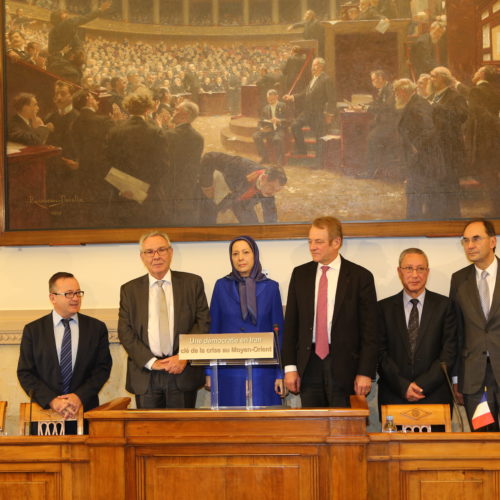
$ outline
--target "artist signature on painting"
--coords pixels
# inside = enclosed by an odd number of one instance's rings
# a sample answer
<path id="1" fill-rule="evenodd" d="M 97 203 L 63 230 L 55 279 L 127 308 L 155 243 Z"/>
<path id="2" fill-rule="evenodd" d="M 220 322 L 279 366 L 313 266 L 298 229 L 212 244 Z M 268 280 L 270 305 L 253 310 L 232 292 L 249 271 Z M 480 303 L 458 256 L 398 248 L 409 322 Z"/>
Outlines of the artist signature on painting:
<path id="1" fill-rule="evenodd" d="M 83 203 L 85 200 L 76 194 L 72 196 L 67 196 L 63 194 L 58 198 L 37 199 L 33 196 L 29 195 L 27 199 L 27 204 L 34 205 L 46 210 L 51 209 L 57 207 L 61 207 L 67 204 Z"/>

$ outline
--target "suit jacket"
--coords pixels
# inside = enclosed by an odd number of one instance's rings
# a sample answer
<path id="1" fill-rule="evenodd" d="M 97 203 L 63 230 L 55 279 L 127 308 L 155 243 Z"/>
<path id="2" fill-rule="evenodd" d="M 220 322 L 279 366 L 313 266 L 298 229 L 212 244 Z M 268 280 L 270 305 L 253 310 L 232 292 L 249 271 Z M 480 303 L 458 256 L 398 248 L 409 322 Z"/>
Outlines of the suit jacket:
<path id="1" fill-rule="evenodd" d="M 166 132 L 166 138 L 169 164 L 168 173 L 164 180 L 163 186 L 166 203 L 164 211 L 167 225 L 198 225 L 198 216 L 199 212 L 198 201 L 200 197 L 199 184 L 201 155 L 204 147 L 204 138 L 188 123 L 184 123 Z"/>
<path id="2" fill-rule="evenodd" d="M 458 323 L 459 355 L 455 369 L 455 373 L 458 377 L 459 390 L 466 394 L 473 394 L 479 390 L 484 381 L 487 359 L 486 353 L 489 352 L 491 365 L 497 382 L 500 382 L 500 271 L 497 275 L 496 283 L 488 318 L 485 318 L 481 307 L 476 280 L 476 271 L 474 263 L 452 274 L 450 296 L 457 310 Z"/>
<path id="3" fill-rule="evenodd" d="M 432 103 L 433 113 L 433 121 L 436 131 L 437 139 L 442 151 L 445 162 L 448 168 L 460 173 L 464 176 L 465 154 L 465 147 L 462 127 L 468 116 L 467 104 L 465 98 L 452 88 L 447 88 L 442 94 L 436 97 Z"/>
<path id="4" fill-rule="evenodd" d="M 20 384 L 28 395 L 32 394 L 32 399 L 44 408 L 48 408 L 51 400 L 62 394 L 62 380 L 55 342 L 52 313 L 26 325 L 23 331 L 17 373 Z M 109 377 L 112 365 L 112 361 L 109 349 L 108 332 L 105 324 L 97 319 L 78 313 L 79 338 L 78 347 L 70 388 L 70 393 L 75 393 L 81 399 L 85 412 L 99 405 L 98 393 Z"/>
<path id="5" fill-rule="evenodd" d="M 439 362 L 445 362 L 448 368 L 452 369 L 456 360 L 457 348 L 457 332 L 455 311 L 450 300 L 446 297 L 426 290 L 414 356 L 411 356 L 403 299 L 403 291 L 379 302 L 380 334 L 378 374 L 380 375 L 378 396 L 379 404 L 402 404 L 409 403 L 405 396 L 410 383 L 414 382 L 423 389 L 425 396 L 419 403 L 451 403 L 451 394 Z"/>
<path id="6" fill-rule="evenodd" d="M 433 109 L 429 102 L 415 93 L 402 111 L 398 126 L 403 145 L 408 173 L 411 178 L 421 178 L 432 179 L 433 184 L 446 178 L 446 172 L 442 152 L 439 146 L 433 122 Z"/>
<path id="7" fill-rule="evenodd" d="M 469 155 L 469 164 L 472 175 L 487 176 L 486 184 L 492 181 L 496 186 L 497 167 L 498 157 L 500 153 L 500 91 L 495 89 L 489 82 L 483 81 L 470 89 L 460 83 L 458 90 L 468 98 L 469 106 L 469 117 L 465 124 L 465 136 L 466 148 Z"/>
<path id="8" fill-rule="evenodd" d="M 27 145 L 37 145 L 44 144 L 50 132 L 48 128 L 43 126 L 41 127 L 34 128 L 28 125 L 17 113 L 10 118 L 8 126 L 8 139 L 11 141 Z"/>
<path id="9" fill-rule="evenodd" d="M 430 73 L 431 70 L 437 66 L 447 66 L 447 54 L 446 35 L 441 36 L 436 45 L 433 43 L 429 33 L 424 33 L 418 37 L 411 47 L 410 55 L 410 59 L 415 71 L 416 78 L 423 73 Z"/>
<path id="10" fill-rule="evenodd" d="M 327 73 L 322 72 L 318 77 L 311 89 L 310 86 L 310 81 L 301 93 L 295 95 L 296 100 L 303 100 L 303 112 L 308 120 L 316 121 L 323 120 L 323 112 L 328 112 L 332 114 L 336 113 L 336 107 L 335 92 L 332 80 Z"/>
<path id="11" fill-rule="evenodd" d="M 106 175 L 109 170 L 109 165 L 106 160 L 104 150 L 107 136 L 113 124 L 111 119 L 103 115 L 98 114 L 89 108 L 84 107 L 80 110 L 80 114 L 74 121 L 72 125 L 72 136 L 75 154 L 79 164 L 77 172 L 81 187 L 81 192 L 85 198 L 94 199 L 103 199 L 103 193 L 107 193 L 108 185 L 104 180 Z"/>
<path id="12" fill-rule="evenodd" d="M 119 338 L 128 355 L 126 389 L 130 392 L 136 394 L 142 394 L 146 392 L 149 384 L 151 371 L 145 368 L 146 363 L 155 356 L 150 350 L 148 337 L 149 283 L 148 274 L 128 282 L 121 287 L 118 329 Z M 178 334 L 193 333 L 208 333 L 210 323 L 209 310 L 202 279 L 198 276 L 190 273 L 171 271 L 172 280 L 174 307 L 174 333 L 173 354 L 177 354 L 179 347 Z M 182 391 L 190 391 L 198 389 L 204 382 L 203 368 L 193 367 L 188 364 L 182 373 L 175 376 L 178 388 Z"/>
<path id="13" fill-rule="evenodd" d="M 341 264 L 336 293 L 331 332 L 331 349 L 333 353 L 333 376 L 349 395 L 353 392 L 354 378 L 358 374 L 374 378 L 376 369 L 378 344 L 377 323 L 377 303 L 373 275 L 366 269 L 341 257 Z M 311 353 L 314 316 L 315 284 L 318 263 L 310 262 L 294 268 L 290 282 L 286 307 L 283 343 L 283 366 L 296 365 L 300 376 L 302 377 Z"/>
<path id="14" fill-rule="evenodd" d="M 286 104 L 280 101 L 276 102 L 275 117 L 281 120 L 281 123 L 277 124 L 277 131 L 286 127 Z M 259 127 L 268 127 L 272 125 L 264 120 L 271 120 L 272 116 L 271 109 L 271 105 L 267 104 L 262 108 L 261 115 L 261 120 L 259 123 Z"/>

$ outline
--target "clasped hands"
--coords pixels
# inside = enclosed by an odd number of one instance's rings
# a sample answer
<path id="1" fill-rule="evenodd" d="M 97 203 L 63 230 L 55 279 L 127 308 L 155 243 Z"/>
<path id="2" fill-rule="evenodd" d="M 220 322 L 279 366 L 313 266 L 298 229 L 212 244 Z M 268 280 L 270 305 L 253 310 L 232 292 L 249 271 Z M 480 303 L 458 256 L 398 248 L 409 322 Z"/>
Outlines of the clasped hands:
<path id="1" fill-rule="evenodd" d="M 59 414 L 66 420 L 69 419 L 76 418 L 79 410 L 82 405 L 80 397 L 73 393 L 58 396 L 50 402 L 50 407 Z"/>
<path id="2" fill-rule="evenodd" d="M 178 354 L 162 359 L 158 359 L 154 362 L 152 366 L 152 370 L 162 370 L 167 372 L 171 374 L 178 374 L 182 373 L 185 368 L 187 364 L 187 360 L 180 360 Z"/>

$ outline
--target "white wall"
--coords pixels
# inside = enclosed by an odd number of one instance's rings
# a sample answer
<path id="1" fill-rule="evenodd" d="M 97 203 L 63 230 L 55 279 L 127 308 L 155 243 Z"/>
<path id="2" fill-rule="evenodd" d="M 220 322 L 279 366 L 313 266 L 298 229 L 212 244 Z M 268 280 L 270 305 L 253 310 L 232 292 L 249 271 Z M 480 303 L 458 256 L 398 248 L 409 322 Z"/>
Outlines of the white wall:
<path id="1" fill-rule="evenodd" d="M 91 308 L 118 308 L 120 284 L 145 273 L 135 244 L 118 244 L 56 247 L 0 247 L 0 271 L 2 279 L 0 289 L 0 310 L 49 308 L 47 285 L 48 278 L 56 271 L 68 271 L 74 273 L 85 291 L 84 306 Z M 396 273 L 399 252 L 408 247 L 421 247 L 429 256 L 431 271 L 428 284 L 429 289 L 447 295 L 451 273 L 467 264 L 458 238 L 383 238 L 345 239 L 341 253 L 347 258 L 371 270 L 374 274 L 379 300 L 398 291 L 400 286 Z M 227 242 L 202 242 L 198 243 L 174 243 L 174 254 L 172 269 L 195 272 L 203 277 L 209 299 L 216 279 L 230 272 Z M 307 240 L 258 241 L 263 268 L 269 272 L 269 277 L 279 281 L 284 304 L 290 276 L 293 267 L 309 260 Z"/>

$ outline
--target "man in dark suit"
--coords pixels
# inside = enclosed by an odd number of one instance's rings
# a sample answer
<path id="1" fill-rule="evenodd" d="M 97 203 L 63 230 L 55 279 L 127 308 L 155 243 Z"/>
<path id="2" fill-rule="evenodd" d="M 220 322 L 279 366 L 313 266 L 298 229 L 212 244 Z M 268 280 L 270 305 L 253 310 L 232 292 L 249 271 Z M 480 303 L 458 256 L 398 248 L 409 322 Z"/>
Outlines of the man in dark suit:
<path id="1" fill-rule="evenodd" d="M 446 30 L 445 25 L 438 21 L 434 21 L 430 27 L 430 31 L 419 36 L 411 47 L 410 56 L 410 60 L 414 70 L 415 78 L 424 73 L 429 73 L 434 68 L 438 66 L 447 66 L 447 50 L 445 34 Z"/>
<path id="2" fill-rule="evenodd" d="M 306 52 L 299 46 L 294 46 L 291 53 L 282 68 L 282 72 L 283 78 L 282 82 L 283 86 L 281 93 L 289 93 L 293 91 L 298 93 L 302 91 L 310 79 L 310 70 L 309 65 L 303 69 L 306 62 Z"/>
<path id="3" fill-rule="evenodd" d="M 430 74 L 431 78 L 430 82 L 432 93 L 431 103 L 433 110 L 433 121 L 440 146 L 448 169 L 464 175 L 465 148 L 463 134 L 463 126 L 468 116 L 468 109 L 466 101 L 453 86 L 455 81 L 449 69 L 441 66 L 432 69 Z"/>
<path id="4" fill-rule="evenodd" d="M 77 281 L 71 273 L 60 272 L 53 275 L 49 281 L 49 297 L 54 309 L 51 313 L 26 325 L 23 332 L 17 373 L 20 384 L 28 395 L 43 408 L 51 408 L 66 418 L 74 418 L 81 405 L 87 411 L 99 405 L 98 394 L 110 374 L 112 363 L 109 349 L 108 332 L 105 324 L 97 319 L 79 313 L 83 294 Z"/>
<path id="5" fill-rule="evenodd" d="M 303 407 L 349 407 L 349 394 L 366 395 L 370 392 L 372 379 L 375 375 L 377 360 L 377 304 L 373 276 L 368 270 L 341 257 L 339 253 L 343 238 L 341 222 L 332 217 L 321 217 L 314 220 L 309 232 L 309 245 L 312 261 L 294 269 L 290 282 L 286 307 L 282 355 L 285 374 L 285 385 L 292 393 L 300 393 Z"/>
<path id="6" fill-rule="evenodd" d="M 400 79 L 393 83 L 396 100 L 396 108 L 400 110 L 400 118 L 398 128 L 402 143 L 406 166 L 406 173 L 407 219 L 435 219 L 460 217 L 460 213 L 457 194 L 458 190 L 457 175 L 447 169 L 439 143 L 433 120 L 433 109 L 430 103 L 416 93 L 416 86 L 410 79 Z"/>
<path id="7" fill-rule="evenodd" d="M 49 56 L 58 55 L 67 47 L 73 49 L 83 49 L 83 43 L 78 34 L 78 28 L 82 25 L 94 20 L 111 7 L 112 2 L 107 0 L 98 8 L 84 15 L 78 16 L 70 16 L 68 12 L 64 10 L 57 10 L 50 13 L 50 22 L 52 26 L 48 36 L 48 48 Z"/>
<path id="8" fill-rule="evenodd" d="M 460 356 L 455 370 L 454 387 L 459 400 L 464 402 L 467 415 L 470 422 L 486 387 L 488 405 L 494 418 L 494 423 L 479 429 L 483 431 L 499 431 L 500 391 L 499 387 L 500 379 L 500 273 L 498 273 L 498 259 L 495 255 L 496 241 L 495 227 L 489 220 L 477 219 L 467 223 L 463 232 L 462 243 L 467 258 L 472 264 L 454 273 L 451 280 L 450 296 L 456 307 L 458 315 Z"/>
<path id="9" fill-rule="evenodd" d="M 206 225 L 216 224 L 217 213 L 231 209 L 240 223 L 245 224 L 258 224 L 259 220 L 254 208 L 258 204 L 262 205 L 263 223 L 273 223 L 278 221 L 275 194 L 281 190 L 288 180 L 282 167 L 270 168 L 266 169 L 252 160 L 238 156 L 217 152 L 208 152 L 203 157 L 201 163 L 200 185 L 205 198 L 201 205 L 201 224 Z M 213 201 L 215 195 L 214 172 L 220 172 L 230 192 L 217 204 Z"/>
<path id="10" fill-rule="evenodd" d="M 124 173 L 148 184 L 147 196 L 141 204 L 134 197 L 132 193 L 126 190 L 122 192 L 114 191 L 111 200 L 111 220 L 120 225 L 130 225 L 137 226 L 161 224 L 165 225 L 164 206 L 164 194 L 162 190 L 162 185 L 168 173 L 167 148 L 167 142 L 165 132 L 147 117 L 154 110 L 154 104 L 149 92 L 138 92 L 127 95 L 124 99 L 123 105 L 130 117 L 126 120 L 118 123 L 110 129 L 104 151 L 108 165 L 117 169 Z"/>
<path id="11" fill-rule="evenodd" d="M 306 125 L 310 126 L 317 141 L 317 148 L 319 144 L 318 139 L 324 134 L 326 122 L 330 123 L 335 112 L 336 108 L 335 94 L 332 81 L 328 75 L 324 72 L 325 66 L 325 60 L 321 58 L 314 58 L 312 65 L 312 78 L 303 92 L 296 94 L 283 96 L 284 102 L 293 102 L 303 100 L 303 111 L 292 124 L 291 128 L 294 136 L 296 149 L 297 153 L 303 155 L 307 153 L 302 128 Z"/>
<path id="12" fill-rule="evenodd" d="M 165 204 L 164 210 L 165 220 L 168 225 L 179 225 L 196 226 L 199 222 L 199 202 L 201 195 L 199 183 L 201 158 L 204 146 L 204 140 L 200 133 L 193 128 L 192 124 L 199 114 L 199 108 L 195 103 L 186 100 L 177 105 L 172 117 L 175 128 L 166 131 L 166 137 L 169 167 L 163 185 Z"/>
<path id="13" fill-rule="evenodd" d="M 13 108 L 15 113 L 8 122 L 8 140 L 30 146 L 44 144 L 49 134 L 53 129 L 52 125 L 45 125 L 41 118 L 38 116 L 39 108 L 35 95 L 23 92 L 16 95 L 13 100 Z"/>
<path id="14" fill-rule="evenodd" d="M 371 81 L 376 92 L 373 101 L 369 106 L 367 111 L 374 115 L 373 123 L 367 139 L 367 166 L 366 177 L 374 177 L 377 173 L 385 172 L 386 176 L 392 176 L 396 174 L 402 155 L 401 146 L 397 129 L 398 121 L 398 115 L 396 111 L 394 93 L 391 85 L 388 80 L 386 73 L 382 70 L 375 70 L 370 73 Z"/>
<path id="15" fill-rule="evenodd" d="M 278 92 L 273 89 L 267 91 L 267 103 L 262 110 L 259 125 L 259 130 L 253 134 L 253 139 L 261 159 L 261 164 L 269 163 L 269 156 L 266 149 L 266 142 L 270 146 L 275 153 L 277 165 L 284 165 L 286 122 L 286 105 L 282 102 L 278 101 Z"/>
<path id="16" fill-rule="evenodd" d="M 465 125 L 465 142 L 471 176 L 478 181 L 485 193 L 485 197 L 491 201 L 491 216 L 500 217 L 500 198 L 498 194 L 498 188 L 499 182 L 497 165 L 500 154 L 500 71 L 492 65 L 480 67 L 473 76 L 472 81 L 474 86 L 469 88 L 462 84 L 457 84 L 457 90 L 468 99 L 469 107 L 469 115 Z"/>
<path id="17" fill-rule="evenodd" d="M 192 63 L 190 63 L 184 75 L 183 84 L 185 91 L 191 94 L 190 99 L 196 103 L 200 102 L 199 101 L 199 97 L 201 85 L 196 69 L 195 65 Z"/>
<path id="18" fill-rule="evenodd" d="M 318 43 L 318 54 L 320 57 L 324 57 L 324 30 L 314 11 L 309 9 L 304 14 L 303 21 L 298 22 L 288 26 L 288 32 L 294 29 L 304 27 L 303 36 L 304 40 L 316 40 Z"/>
<path id="19" fill-rule="evenodd" d="M 204 373 L 202 367 L 194 367 L 179 359 L 179 334 L 194 333 L 205 333 L 209 331 L 209 311 L 202 279 L 196 275 L 183 272 L 171 271 L 170 266 L 173 254 L 173 249 L 167 235 L 161 232 L 155 231 L 142 236 L 140 240 L 140 252 L 141 258 L 149 273 L 121 286 L 118 331 L 119 338 L 128 355 L 126 390 L 135 394 L 138 408 L 191 408 L 195 406 L 197 389 L 204 384 Z"/>
<path id="20" fill-rule="evenodd" d="M 104 152 L 107 136 L 114 123 L 109 117 L 98 113 L 99 107 L 98 102 L 91 91 L 83 89 L 73 94 L 73 107 L 80 113 L 73 123 L 71 131 L 77 165 L 75 168 L 74 189 L 80 199 L 81 205 L 75 215 L 81 224 L 95 225 L 104 223 L 103 213 L 112 191 L 104 179 L 109 169 Z M 83 211 L 82 207 L 87 207 Z"/>
<path id="21" fill-rule="evenodd" d="M 429 273 L 428 260 L 424 252 L 417 248 L 410 248 L 403 251 L 399 258 L 398 274 L 404 289 L 400 293 L 379 301 L 380 333 L 379 358 L 379 382 L 378 399 L 379 405 L 391 404 L 440 403 L 450 404 L 452 399 L 440 362 L 444 362 L 451 371 L 456 360 L 457 344 L 456 316 L 451 301 L 444 296 L 425 289 Z"/>

